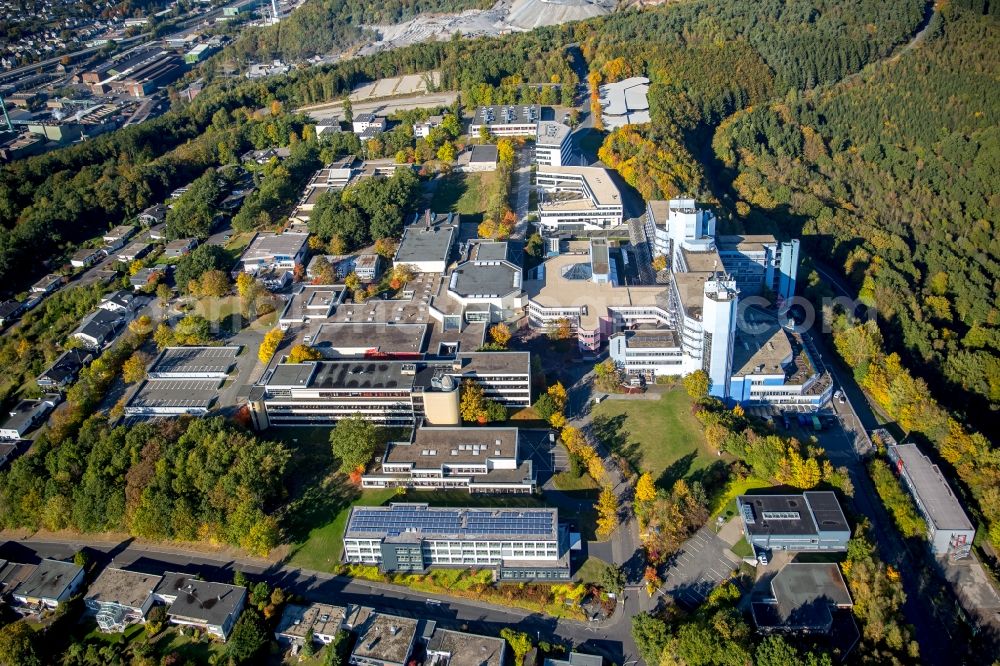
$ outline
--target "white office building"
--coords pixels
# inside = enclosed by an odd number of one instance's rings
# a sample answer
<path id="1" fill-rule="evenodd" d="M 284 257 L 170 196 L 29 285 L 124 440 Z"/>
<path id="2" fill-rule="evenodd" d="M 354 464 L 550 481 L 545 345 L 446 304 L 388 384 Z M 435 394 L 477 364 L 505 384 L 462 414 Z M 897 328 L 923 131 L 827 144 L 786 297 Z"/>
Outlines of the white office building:
<path id="1" fill-rule="evenodd" d="M 544 167 L 559 167 L 569 165 L 572 155 L 571 128 L 562 123 L 551 121 L 540 121 L 538 125 L 536 136 L 535 155 L 537 165 Z"/>
<path id="2" fill-rule="evenodd" d="M 560 530 L 557 508 L 511 509 L 434 508 L 425 504 L 393 503 L 389 507 L 352 507 L 344 537 L 344 559 L 349 563 L 377 565 L 384 571 L 424 571 L 431 567 L 466 568 L 493 568 L 497 580 L 565 580 L 571 576 L 565 530 Z"/>
<path id="3" fill-rule="evenodd" d="M 624 211 L 620 194 L 606 169 L 593 167 L 553 166 L 539 168 L 536 174 L 536 186 L 538 190 L 538 208 L 539 224 L 544 235 L 565 231 L 599 230 L 622 226 Z"/>
<path id="4" fill-rule="evenodd" d="M 481 127 L 485 126 L 493 136 L 501 137 L 520 136 L 534 138 L 537 131 L 537 126 L 541 116 L 541 106 L 537 105 L 485 106 L 479 107 L 469 127 L 469 133 L 473 138 L 478 137 Z"/>

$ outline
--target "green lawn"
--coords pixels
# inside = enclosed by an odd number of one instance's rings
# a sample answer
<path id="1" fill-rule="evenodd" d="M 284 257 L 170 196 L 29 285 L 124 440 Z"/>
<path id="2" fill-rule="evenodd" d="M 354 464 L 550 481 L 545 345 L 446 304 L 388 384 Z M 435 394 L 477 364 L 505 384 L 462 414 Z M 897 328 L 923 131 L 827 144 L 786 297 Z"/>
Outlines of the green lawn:
<path id="1" fill-rule="evenodd" d="M 329 488 L 328 492 L 336 498 L 333 504 L 335 513 L 328 515 L 329 519 L 325 524 L 321 524 L 309 531 L 305 541 L 295 547 L 287 564 L 317 571 L 331 571 L 339 564 L 343 547 L 343 537 L 351 506 L 377 506 L 385 504 L 396 496 L 395 489 L 366 490 L 361 492 L 352 499 L 349 493 L 337 488 Z M 347 480 L 342 480 L 345 485 Z"/>
<path id="2" fill-rule="evenodd" d="M 585 584 L 590 584 L 601 585 L 603 572 L 608 565 L 606 562 L 599 558 L 590 556 L 578 569 L 575 575 L 575 580 Z"/>
<path id="3" fill-rule="evenodd" d="M 556 489 L 563 491 L 583 491 L 590 490 L 595 491 L 600 488 L 599 484 L 585 472 L 578 477 L 574 477 L 570 471 L 565 471 L 557 474 L 553 477 L 553 483 Z"/>
<path id="4" fill-rule="evenodd" d="M 437 212 L 454 211 L 469 219 L 464 221 L 481 222 L 482 214 L 486 209 L 490 193 L 495 187 L 497 176 L 496 172 L 483 172 L 481 173 L 453 173 L 439 180 L 431 202 L 431 208 Z"/>
<path id="5" fill-rule="evenodd" d="M 736 515 L 736 497 L 745 494 L 751 490 L 770 487 L 774 484 L 752 477 L 744 479 L 736 478 L 726 485 L 722 492 L 712 499 L 711 510 L 713 518 L 720 515 L 728 519 Z"/>
<path id="6" fill-rule="evenodd" d="M 708 450 L 701 425 L 691 412 L 691 399 L 681 388 L 663 393 L 660 400 L 628 400 L 608 399 L 594 407 L 594 432 L 601 441 L 613 451 L 623 456 L 638 470 L 650 472 L 661 487 L 670 487 L 676 479 L 687 477 L 709 466 L 720 458 Z"/>
<path id="7" fill-rule="evenodd" d="M 501 496 L 480 494 L 471 494 L 465 490 L 443 490 L 429 491 L 409 490 L 404 494 L 397 496 L 394 501 L 426 503 L 431 506 L 447 507 L 500 508 L 534 508 L 548 506 L 543 500 L 535 495 L 525 494 L 510 494 Z"/>

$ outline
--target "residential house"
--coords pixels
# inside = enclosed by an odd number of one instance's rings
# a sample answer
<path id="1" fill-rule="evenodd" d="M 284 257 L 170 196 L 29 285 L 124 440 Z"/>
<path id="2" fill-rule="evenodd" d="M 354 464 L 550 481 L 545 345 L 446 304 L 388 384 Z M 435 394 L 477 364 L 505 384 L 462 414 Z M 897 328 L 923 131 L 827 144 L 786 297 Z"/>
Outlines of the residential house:
<path id="1" fill-rule="evenodd" d="M 134 233 L 136 229 L 130 225 L 118 225 L 108 232 L 104 234 L 103 239 L 105 246 L 109 253 L 117 250 L 123 247 L 128 240 Z"/>
<path id="2" fill-rule="evenodd" d="M 89 587 L 84 600 L 87 611 L 96 616 L 96 620 L 101 631 L 110 633 L 123 631 L 130 625 L 143 623 L 155 600 L 154 591 L 163 576 L 130 571 L 108 566 Z"/>
<path id="3" fill-rule="evenodd" d="M 502 638 L 484 636 L 457 631 L 447 630 L 435 627 L 432 635 L 425 645 L 425 666 L 505 666 L 506 641 Z M 591 666 L 588 664 L 574 664 L 571 666 Z M 596 666 L 602 666 L 599 662 Z"/>
<path id="4" fill-rule="evenodd" d="M 13 600 L 12 595 L 13 591 L 22 583 L 30 577 L 37 567 L 35 564 L 31 564 L 12 562 L 0 559 L 0 604 L 11 604 Z"/>
<path id="5" fill-rule="evenodd" d="M 14 588 L 12 595 L 20 612 L 38 612 L 47 608 L 53 609 L 74 595 L 83 584 L 85 575 L 83 567 L 72 563 L 51 559 L 44 559 L 26 579 Z"/>
<path id="6" fill-rule="evenodd" d="M 3 470 L 17 455 L 19 447 L 17 442 L 0 442 L 0 470 Z"/>
<path id="7" fill-rule="evenodd" d="M 33 285 L 30 290 L 32 294 L 40 294 L 44 295 L 52 292 L 59 288 L 63 280 L 62 276 L 54 274 L 49 274 L 42 278 Z"/>
<path id="8" fill-rule="evenodd" d="M 54 408 L 58 401 L 56 396 L 40 400 L 20 400 L 9 412 L 9 416 L 0 426 L 0 440 L 19 440 L 43 421 L 46 415 Z"/>
<path id="9" fill-rule="evenodd" d="M 196 627 L 223 640 L 228 638 L 246 603 L 248 592 L 245 587 L 199 580 L 187 573 L 167 572 L 155 589 L 154 594 L 156 599 L 169 605 L 167 613 L 170 622 L 179 625 Z"/>
<path id="10" fill-rule="evenodd" d="M 165 247 L 163 256 L 166 258 L 179 258 L 191 252 L 198 244 L 197 239 L 193 238 L 186 238 L 184 239 L 176 239 L 167 243 Z"/>
<path id="11" fill-rule="evenodd" d="M 73 267 L 80 268 L 85 268 L 90 266 L 97 262 L 101 257 L 102 253 L 99 249 L 93 248 L 81 248 L 72 255 L 70 262 Z"/>
<path id="12" fill-rule="evenodd" d="M 170 267 L 144 267 L 129 277 L 129 283 L 135 292 L 141 291 L 145 289 L 156 282 L 169 271 Z"/>
<path id="13" fill-rule="evenodd" d="M 379 613 L 370 608 L 350 606 L 345 622 L 356 635 L 357 639 L 348 663 L 354 666 L 404 666 L 408 663 L 417 643 L 418 629 L 423 621 Z"/>
<path id="14" fill-rule="evenodd" d="M 130 244 L 117 255 L 118 261 L 125 263 L 130 263 L 144 257 L 152 248 L 152 244 L 140 240 Z"/>
<path id="15" fill-rule="evenodd" d="M 24 304 L 15 300 L 8 300 L 0 304 L 0 326 L 6 325 L 15 321 L 24 310 Z"/>
<path id="16" fill-rule="evenodd" d="M 76 380 L 80 370 L 91 362 L 94 355 L 85 349 L 71 349 L 66 351 L 46 370 L 36 378 L 36 384 L 45 389 L 63 389 Z"/>
<path id="17" fill-rule="evenodd" d="M 278 641 L 300 646 L 304 645 L 305 638 L 311 631 L 313 641 L 324 645 L 332 642 L 338 632 L 342 630 L 345 620 L 346 608 L 322 603 L 313 603 L 307 606 L 290 604 L 285 607 L 281 618 L 275 631 L 275 637 Z"/>
<path id="18" fill-rule="evenodd" d="M 164 223 L 167 209 L 164 204 L 157 204 L 144 209 L 138 216 L 139 222 L 145 226 L 150 227 Z"/>
<path id="19" fill-rule="evenodd" d="M 95 351 L 101 350 L 123 332 L 130 319 L 126 314 L 111 311 L 107 309 L 100 308 L 84 319 L 80 326 L 70 337 L 80 340 L 87 349 Z"/>

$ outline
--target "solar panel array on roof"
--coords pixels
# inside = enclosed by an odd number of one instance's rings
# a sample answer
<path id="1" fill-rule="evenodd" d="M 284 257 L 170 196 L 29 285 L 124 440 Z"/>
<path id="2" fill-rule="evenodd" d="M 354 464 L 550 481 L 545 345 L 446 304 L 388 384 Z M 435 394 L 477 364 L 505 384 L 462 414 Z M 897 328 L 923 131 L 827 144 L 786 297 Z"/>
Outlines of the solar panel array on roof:
<path id="1" fill-rule="evenodd" d="M 429 510 L 425 507 L 395 507 L 391 509 L 358 507 L 353 510 L 347 532 L 372 532 L 395 536 L 407 532 L 423 532 L 431 534 L 450 534 L 468 536 L 501 535 L 535 535 L 544 536 L 552 534 L 554 527 L 554 516 L 551 511 L 543 510 L 536 511 L 439 509 Z"/>

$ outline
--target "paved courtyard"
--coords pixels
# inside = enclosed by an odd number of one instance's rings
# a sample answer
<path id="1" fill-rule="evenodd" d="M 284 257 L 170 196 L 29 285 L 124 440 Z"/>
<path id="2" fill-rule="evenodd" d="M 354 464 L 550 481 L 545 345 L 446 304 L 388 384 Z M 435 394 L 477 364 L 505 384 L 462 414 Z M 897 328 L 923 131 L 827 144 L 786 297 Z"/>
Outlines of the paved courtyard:
<path id="1" fill-rule="evenodd" d="M 726 579 L 738 568 L 740 560 L 728 550 L 728 545 L 715 534 L 712 527 L 706 526 L 693 535 L 672 558 L 667 570 L 660 593 L 673 598 L 675 602 L 690 611 L 700 605 L 717 585 Z"/>

